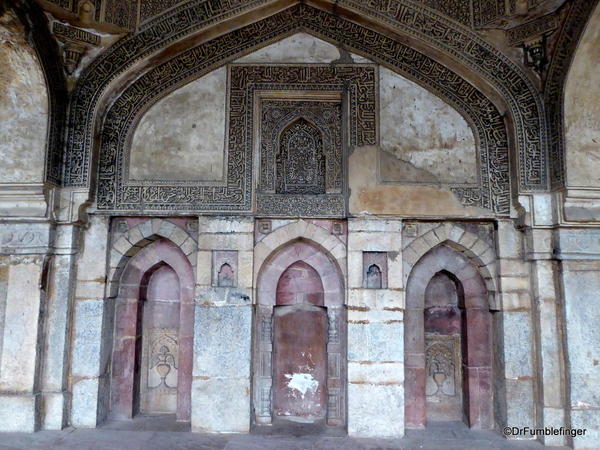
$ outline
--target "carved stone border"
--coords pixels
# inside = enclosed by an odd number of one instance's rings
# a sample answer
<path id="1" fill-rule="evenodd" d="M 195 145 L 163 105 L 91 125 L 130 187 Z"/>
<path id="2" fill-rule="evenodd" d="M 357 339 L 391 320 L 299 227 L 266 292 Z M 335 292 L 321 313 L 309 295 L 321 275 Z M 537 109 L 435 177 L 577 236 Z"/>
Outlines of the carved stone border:
<path id="1" fill-rule="evenodd" d="M 98 189 L 98 207 L 104 210 L 143 211 L 183 210 L 250 211 L 251 179 L 235 172 L 242 164 L 247 168 L 241 173 L 248 173 L 252 163 L 250 155 L 229 155 L 228 173 L 234 173 L 225 187 L 181 186 L 133 186 L 119 189 L 118 173 L 121 167 L 126 139 L 145 110 L 169 92 L 243 53 L 298 31 L 305 31 L 331 42 L 341 42 L 353 50 L 365 54 L 415 81 L 443 98 L 463 114 L 476 128 L 480 146 L 481 184 L 480 188 L 466 188 L 458 186 L 451 188 L 466 205 L 487 208 L 499 214 L 508 214 L 510 202 L 509 185 L 508 137 L 503 118 L 492 102 L 481 92 L 457 74 L 423 54 L 393 39 L 331 14 L 303 5 L 298 5 L 261 21 L 212 40 L 180 54 L 175 58 L 151 70 L 126 89 L 108 111 L 102 132 Z M 246 108 L 243 104 L 237 105 L 234 100 L 232 108 Z M 358 138 L 355 144 L 362 145 Z"/>
<path id="2" fill-rule="evenodd" d="M 521 173 L 521 188 L 526 190 L 546 188 L 544 129 L 539 129 L 544 119 L 532 84 L 518 67 L 491 45 L 480 39 L 476 34 L 427 8 L 417 8 L 407 0 L 380 0 L 360 3 L 349 0 L 340 1 L 358 9 L 369 17 L 383 19 L 402 34 L 416 36 L 437 47 L 449 52 L 461 62 L 491 80 L 504 94 L 508 95 L 517 126 L 521 166 L 535 171 L 525 170 Z M 145 24 L 142 31 L 127 37 L 110 48 L 89 66 L 82 76 L 74 94 L 70 111 L 68 140 L 64 179 L 64 184 L 70 186 L 88 186 L 90 182 L 90 171 L 93 129 L 98 105 L 102 95 L 112 81 L 141 59 L 179 39 L 211 24 L 269 2 L 265 0 L 248 1 L 243 7 L 232 8 L 230 1 L 218 0 L 207 2 L 198 0 L 189 3 Z M 377 33 L 354 24 L 355 32 L 345 34 L 331 28 L 326 31 L 322 23 L 302 23 L 306 11 L 314 9 L 301 4 L 288 11 L 288 32 L 303 26 L 339 36 L 338 42 L 349 43 L 356 40 L 355 33 L 367 32 L 376 37 Z M 251 26 L 256 33 L 265 35 L 264 20 Z M 438 64 L 429 59 L 428 73 L 435 76 Z M 315 9 L 312 15 L 323 18 L 329 15 Z M 387 37 L 398 49 L 405 46 Z M 345 22 L 340 17 L 331 16 L 330 21 Z M 394 61 L 394 55 L 390 54 L 388 58 Z M 392 67 L 399 67 L 395 64 L 387 63 Z"/>
<path id="3" fill-rule="evenodd" d="M 229 106 L 229 141 L 226 185 L 209 185 L 191 182 L 179 183 L 166 181 L 154 184 L 125 180 L 128 139 L 141 115 L 146 109 L 140 108 L 144 98 L 154 103 L 155 98 L 148 98 L 146 88 L 153 92 L 155 77 L 147 80 L 149 84 L 143 83 L 129 94 L 129 90 L 115 102 L 115 107 L 108 112 L 102 139 L 98 192 L 98 208 L 102 210 L 151 211 L 162 210 L 210 211 L 252 212 L 252 204 L 254 93 L 263 90 L 276 91 L 305 90 L 348 90 L 350 98 L 351 139 L 355 146 L 375 145 L 377 141 L 376 113 L 377 109 L 376 95 L 377 71 L 375 66 L 315 65 L 264 65 L 256 66 L 236 65 L 230 69 Z M 159 68 L 174 70 L 182 63 L 176 59 Z M 344 216 L 344 211 L 336 207 L 334 213 Z M 162 70 L 155 70 L 159 74 L 149 73 L 154 76 L 161 76 Z M 195 48 L 188 56 L 193 56 Z"/>
<path id="4" fill-rule="evenodd" d="M 111 234 L 111 244 L 109 260 L 109 287 L 108 291 L 110 298 L 117 295 L 120 277 L 132 256 L 151 243 L 161 238 L 166 239 L 173 243 L 184 253 L 195 273 L 197 262 L 197 253 L 198 249 L 197 232 L 193 230 L 187 230 L 171 221 L 157 218 L 149 219 L 130 227 L 127 223 L 127 219 L 117 219 L 113 221 L 113 230 Z M 124 230 L 118 229 L 121 223 Z"/>

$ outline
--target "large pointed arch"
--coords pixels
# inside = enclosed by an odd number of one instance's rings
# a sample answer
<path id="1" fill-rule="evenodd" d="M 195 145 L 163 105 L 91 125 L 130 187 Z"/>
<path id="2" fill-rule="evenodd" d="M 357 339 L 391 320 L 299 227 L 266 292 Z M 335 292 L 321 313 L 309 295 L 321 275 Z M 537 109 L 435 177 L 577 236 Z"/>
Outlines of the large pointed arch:
<path id="1" fill-rule="evenodd" d="M 245 178 L 228 179 L 228 187 L 217 189 L 183 185 L 179 186 L 169 185 L 120 189 L 117 185 L 117 174 L 114 169 L 122 164 L 128 136 L 143 113 L 154 103 L 175 89 L 205 74 L 226 63 L 297 32 L 306 32 L 326 41 L 339 44 L 359 54 L 364 55 L 414 81 L 441 97 L 462 113 L 473 127 L 479 143 L 482 166 L 481 186 L 477 188 L 456 187 L 452 189 L 466 205 L 488 208 L 498 214 L 508 214 L 510 206 L 508 132 L 504 119 L 494 102 L 460 75 L 422 53 L 389 36 L 378 33 L 330 13 L 304 5 L 297 5 L 257 22 L 198 45 L 151 69 L 126 88 L 106 112 L 101 137 L 99 160 L 100 164 L 98 194 L 99 206 L 104 209 L 114 209 L 117 194 L 125 198 L 118 210 L 170 209 L 162 206 L 152 207 L 144 196 L 160 197 L 168 196 L 171 205 L 174 198 L 182 198 L 187 206 L 174 204 L 175 209 L 189 209 L 189 205 L 205 210 L 249 211 L 250 205 L 244 186 L 250 186 L 250 162 L 247 155 L 234 155 L 233 163 L 248 170 Z M 203 202 L 211 202 L 210 207 L 202 206 Z M 232 170 L 231 173 L 239 174 L 241 170 Z"/>
<path id="2" fill-rule="evenodd" d="M 286 33 L 302 30 L 319 34 L 325 39 L 341 43 L 398 71 L 397 61 L 410 58 L 413 67 L 400 72 L 444 97 L 444 87 L 462 95 L 463 100 L 477 105 L 484 117 L 499 116 L 498 131 L 494 122 L 494 134 L 506 134 L 502 116 L 485 110 L 508 110 L 515 127 L 515 138 L 519 151 L 519 183 L 522 190 L 538 190 L 547 188 L 545 126 L 543 108 L 532 81 L 511 61 L 473 32 L 428 8 L 422 8 L 406 0 L 379 2 L 375 5 L 349 0 L 315 3 L 318 8 L 303 3 L 289 7 L 298 2 L 257 0 L 234 8 L 227 2 L 189 2 L 144 25 L 140 32 L 122 40 L 91 65 L 83 75 L 74 95 L 70 118 L 70 129 L 65 176 L 65 185 L 89 187 L 93 172 L 91 165 L 94 127 L 100 118 L 98 113 L 115 95 L 119 86 L 124 86 L 133 76 L 131 66 L 163 49 L 163 56 L 178 53 L 218 35 L 213 41 L 222 38 L 228 29 L 237 34 L 247 23 L 265 46 L 271 38 L 264 31 L 279 32 L 278 40 Z M 286 30 L 272 30 L 274 16 L 287 13 Z M 259 43 L 248 37 L 237 50 L 240 55 Z M 488 86 L 484 89 L 493 102 L 469 83 L 480 82 Z M 221 52 L 220 61 L 213 60 L 211 64 L 222 65 L 229 58 Z M 385 29 L 385 36 L 368 27 L 374 24 Z M 458 68 L 455 73 L 436 61 Z M 437 78 L 438 89 L 428 78 Z M 217 54 L 205 51 L 207 59 Z M 187 63 L 183 59 L 180 64 L 183 71 Z M 457 73 L 466 74 L 470 82 Z M 160 61 L 161 57 L 155 56 L 152 61 Z M 374 50 L 382 51 L 379 57 Z M 231 51 L 231 45 L 223 50 Z"/>

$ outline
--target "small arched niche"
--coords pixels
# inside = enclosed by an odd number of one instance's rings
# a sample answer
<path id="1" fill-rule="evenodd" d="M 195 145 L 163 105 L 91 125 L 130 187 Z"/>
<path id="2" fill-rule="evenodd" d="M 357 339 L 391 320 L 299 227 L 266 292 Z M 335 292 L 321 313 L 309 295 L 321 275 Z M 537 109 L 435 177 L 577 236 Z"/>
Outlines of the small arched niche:
<path id="1" fill-rule="evenodd" d="M 235 286 L 235 274 L 233 269 L 229 263 L 223 263 L 220 268 L 218 272 L 218 287 L 231 287 Z"/>
<path id="2" fill-rule="evenodd" d="M 319 306 L 324 306 L 324 291 L 322 282 L 320 276 L 313 267 L 302 261 L 297 261 L 288 267 L 279 279 L 276 292 L 276 305 L 280 306 L 283 305 L 308 304 Z"/>

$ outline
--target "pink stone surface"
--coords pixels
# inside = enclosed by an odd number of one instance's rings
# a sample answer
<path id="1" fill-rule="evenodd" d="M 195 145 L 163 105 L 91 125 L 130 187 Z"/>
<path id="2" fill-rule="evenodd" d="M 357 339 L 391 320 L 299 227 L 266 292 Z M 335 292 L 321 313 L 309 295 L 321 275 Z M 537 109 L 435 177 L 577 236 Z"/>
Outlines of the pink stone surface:
<path id="1" fill-rule="evenodd" d="M 320 306 L 324 306 L 324 300 L 323 285 L 319 276 L 314 268 L 302 261 L 297 261 L 288 267 L 280 277 L 277 285 L 276 294 L 276 305 L 291 305 L 305 303 Z"/>
<path id="2" fill-rule="evenodd" d="M 461 334 L 463 370 L 463 407 L 465 419 L 472 428 L 491 428 L 493 424 L 492 406 L 491 331 L 491 315 L 487 301 L 487 292 L 484 280 L 477 270 L 462 253 L 442 245 L 434 248 L 422 257 L 413 268 L 408 280 L 406 290 L 405 331 L 405 397 L 406 423 L 408 427 L 420 428 L 426 426 L 425 377 L 424 369 L 415 367 L 415 355 L 422 355 L 424 351 L 424 335 L 426 331 L 442 334 Z M 433 286 L 429 286 L 436 277 L 438 280 Z M 458 307 L 465 308 L 462 315 Z M 451 279 L 456 289 L 447 281 Z M 448 279 L 443 281 L 442 275 Z"/>
<path id="3" fill-rule="evenodd" d="M 272 305 L 276 303 L 276 289 L 281 277 L 288 267 L 298 262 L 302 262 L 308 265 L 317 273 L 322 284 L 322 291 L 324 295 L 323 304 L 327 306 L 339 306 L 344 304 L 344 292 L 341 271 L 335 262 L 320 249 L 308 241 L 296 240 L 278 250 L 267 261 L 262 268 L 258 278 L 257 287 L 259 304 Z"/>
<path id="4" fill-rule="evenodd" d="M 139 302 L 149 298 L 155 301 L 143 312 L 151 321 L 159 323 L 166 328 L 179 328 L 179 360 L 177 402 L 177 420 L 189 420 L 191 415 L 191 382 L 192 372 L 194 315 L 193 304 L 194 273 L 187 257 L 175 244 L 166 239 L 160 239 L 143 248 L 129 260 L 122 274 L 116 309 L 115 326 L 115 343 L 113 353 L 113 374 L 111 382 L 111 412 L 114 417 L 128 418 L 134 414 L 136 400 L 134 397 L 136 349 L 136 335 L 140 333 L 142 328 L 138 326 L 139 314 Z"/>

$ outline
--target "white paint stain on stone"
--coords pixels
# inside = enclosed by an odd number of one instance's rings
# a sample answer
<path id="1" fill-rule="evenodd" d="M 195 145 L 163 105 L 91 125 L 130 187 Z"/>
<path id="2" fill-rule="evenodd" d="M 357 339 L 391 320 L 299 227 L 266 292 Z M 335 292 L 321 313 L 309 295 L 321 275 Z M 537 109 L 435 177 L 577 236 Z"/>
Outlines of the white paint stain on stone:
<path id="1" fill-rule="evenodd" d="M 303 400 L 307 392 L 312 391 L 316 391 L 318 387 L 318 381 L 309 373 L 295 373 L 293 374 L 285 374 L 285 376 L 288 380 L 288 387 L 295 390 L 299 391 Z"/>

